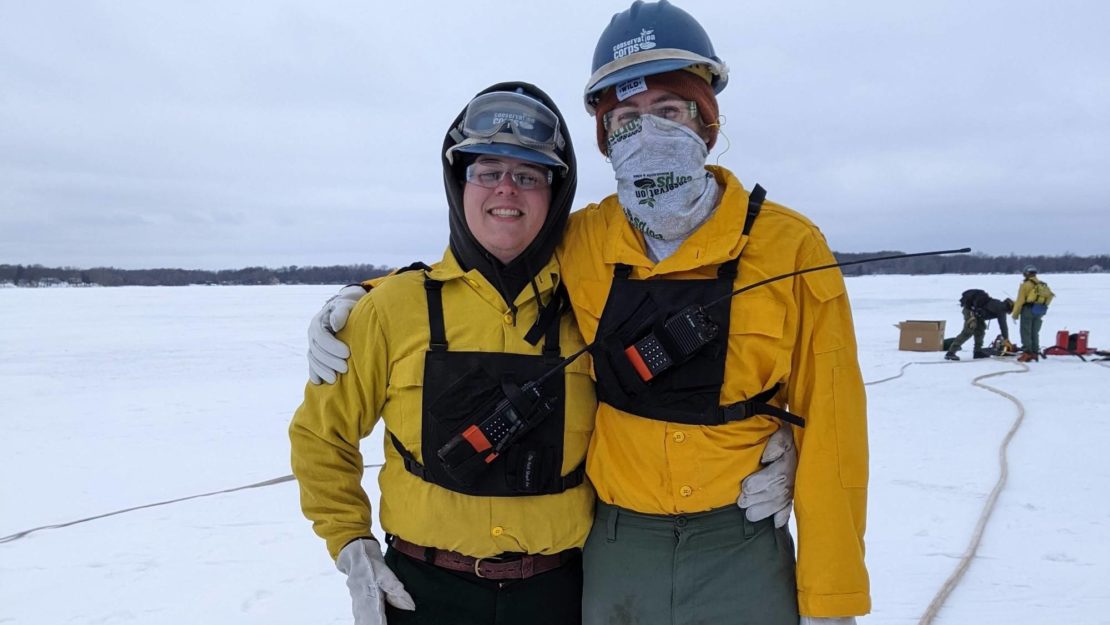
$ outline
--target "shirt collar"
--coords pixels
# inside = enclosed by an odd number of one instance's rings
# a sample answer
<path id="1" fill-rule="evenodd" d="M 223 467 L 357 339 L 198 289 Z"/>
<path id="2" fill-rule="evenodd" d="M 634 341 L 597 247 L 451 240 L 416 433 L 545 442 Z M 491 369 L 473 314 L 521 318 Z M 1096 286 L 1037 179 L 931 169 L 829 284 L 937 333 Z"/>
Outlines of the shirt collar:
<path id="1" fill-rule="evenodd" d="M 501 302 L 496 289 L 477 268 L 465 272 L 449 248 L 445 252 L 440 262 L 433 267 L 429 275 L 432 279 L 443 282 L 459 279 L 465 279 L 470 285 L 484 294 L 490 295 L 491 301 Z M 541 294 L 545 294 L 553 289 L 558 285 L 560 280 L 558 263 L 553 253 L 550 259 L 534 278 L 536 287 Z M 514 303 L 518 308 L 533 299 L 535 295 L 531 286 L 525 286 L 517 296 Z"/>

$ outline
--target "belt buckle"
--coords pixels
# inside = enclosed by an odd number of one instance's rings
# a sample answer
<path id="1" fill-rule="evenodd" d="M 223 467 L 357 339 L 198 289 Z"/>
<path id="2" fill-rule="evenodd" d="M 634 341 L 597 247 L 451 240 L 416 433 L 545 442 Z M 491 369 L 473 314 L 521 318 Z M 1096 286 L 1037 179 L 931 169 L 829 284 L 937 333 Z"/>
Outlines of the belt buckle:
<path id="1" fill-rule="evenodd" d="M 480 565 L 483 559 L 484 558 L 476 558 L 474 562 L 473 570 L 475 575 L 480 578 L 486 578 L 480 571 Z"/>

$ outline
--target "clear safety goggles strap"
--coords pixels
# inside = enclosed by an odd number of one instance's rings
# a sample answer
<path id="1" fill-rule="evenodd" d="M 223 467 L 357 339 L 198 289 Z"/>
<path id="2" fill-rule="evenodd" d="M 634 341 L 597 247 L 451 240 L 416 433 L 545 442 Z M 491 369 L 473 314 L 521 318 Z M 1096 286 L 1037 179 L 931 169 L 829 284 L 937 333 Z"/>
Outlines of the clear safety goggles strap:
<path id="1" fill-rule="evenodd" d="M 552 150 L 563 148 L 564 142 L 559 130 L 559 120 L 557 115 L 541 102 L 525 95 L 511 92 L 493 92 L 478 96 L 467 106 L 462 125 L 462 132 L 466 137 L 488 139 L 500 133 L 512 132 L 522 145 Z"/>

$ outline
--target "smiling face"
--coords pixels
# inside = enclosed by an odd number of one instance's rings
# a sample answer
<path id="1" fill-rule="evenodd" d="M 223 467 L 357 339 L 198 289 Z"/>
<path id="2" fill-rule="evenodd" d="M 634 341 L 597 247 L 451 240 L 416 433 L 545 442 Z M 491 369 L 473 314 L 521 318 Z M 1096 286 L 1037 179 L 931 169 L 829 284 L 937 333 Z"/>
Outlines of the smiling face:
<path id="1" fill-rule="evenodd" d="M 547 169 L 539 165 L 522 160 L 499 156 L 482 155 L 475 161 L 475 165 L 487 172 L 508 171 L 493 188 L 488 188 L 472 182 L 465 183 L 463 195 L 463 204 L 467 225 L 476 240 L 491 254 L 507 265 L 529 246 L 543 226 L 549 209 L 551 197 L 551 187 L 546 185 L 531 189 L 522 189 L 513 180 L 513 174 L 526 174 L 534 172 L 536 176 L 546 179 Z M 488 180 L 496 179 L 496 175 L 486 174 Z"/>

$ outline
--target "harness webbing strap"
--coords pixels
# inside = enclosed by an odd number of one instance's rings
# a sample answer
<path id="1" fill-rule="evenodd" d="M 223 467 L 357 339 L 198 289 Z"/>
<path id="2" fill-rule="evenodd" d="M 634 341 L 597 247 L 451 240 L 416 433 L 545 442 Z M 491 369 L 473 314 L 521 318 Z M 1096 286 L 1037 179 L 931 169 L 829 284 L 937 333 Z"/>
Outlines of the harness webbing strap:
<path id="1" fill-rule="evenodd" d="M 749 195 L 749 201 L 747 214 L 743 230 L 743 235 L 748 236 L 760 211 L 766 195 L 766 191 L 762 186 L 757 183 Z"/>
<path id="2" fill-rule="evenodd" d="M 560 357 L 559 340 L 559 320 L 563 312 L 567 310 L 568 297 L 564 285 L 559 285 L 546 306 L 541 306 L 541 311 L 534 325 L 529 330 L 524 338 L 528 343 L 534 345 L 539 341 L 540 332 L 544 333 L 545 339 L 543 354 L 548 357 Z"/>
<path id="3" fill-rule="evenodd" d="M 445 330 L 442 301 L 442 283 L 425 276 L 424 284 L 428 302 L 428 310 L 430 337 L 430 351 L 446 351 L 448 347 Z"/>
<path id="4" fill-rule="evenodd" d="M 404 461 L 404 466 L 407 471 L 425 481 L 432 481 L 424 467 L 419 463 L 411 452 L 404 447 L 393 433 L 389 431 L 389 436 L 393 445 Z"/>
<path id="5" fill-rule="evenodd" d="M 802 427 L 806 426 L 804 419 L 772 404 L 768 403 L 780 390 L 782 384 L 776 384 L 769 389 L 760 393 L 749 399 L 726 406 L 718 408 L 718 416 L 721 424 L 747 419 L 758 414 L 773 416 L 781 420 Z"/>
<path id="6" fill-rule="evenodd" d="M 402 445 L 395 435 L 390 432 L 389 437 L 394 447 L 401 456 L 406 470 L 415 476 L 429 483 L 440 485 L 426 469 L 423 465 L 418 462 L 413 454 Z M 585 461 L 568 474 L 560 478 L 561 490 L 565 491 L 578 486 L 584 482 L 586 473 L 585 468 Z"/>

